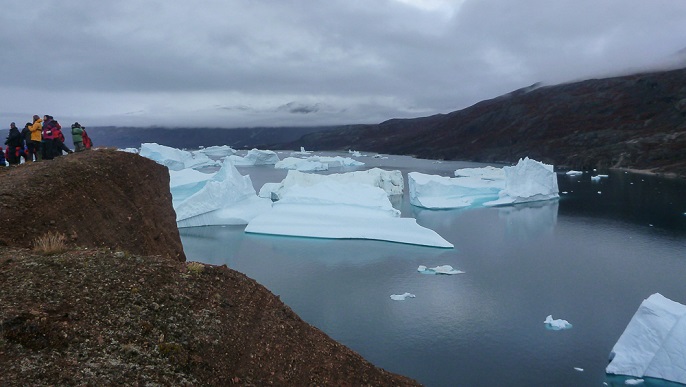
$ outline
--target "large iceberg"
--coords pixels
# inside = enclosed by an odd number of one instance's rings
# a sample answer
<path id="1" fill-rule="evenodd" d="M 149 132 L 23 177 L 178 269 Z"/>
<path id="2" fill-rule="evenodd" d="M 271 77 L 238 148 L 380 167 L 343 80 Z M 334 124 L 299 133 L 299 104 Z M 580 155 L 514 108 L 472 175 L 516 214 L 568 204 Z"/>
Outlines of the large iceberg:
<path id="1" fill-rule="evenodd" d="M 552 165 L 545 164 L 535 160 L 527 158 L 520 159 L 517 165 L 510 167 L 503 167 L 505 175 L 505 187 L 499 194 L 499 199 L 489 202 L 484 203 L 485 206 L 495 206 L 546 200 L 559 199 L 559 193 L 557 176 Z"/>
<path id="2" fill-rule="evenodd" d="M 268 197 L 276 200 L 283 196 L 286 191 L 291 187 L 296 185 L 303 186 L 312 186 L 324 181 L 336 181 L 345 184 L 363 184 L 381 188 L 389 195 L 402 195 L 404 187 L 404 180 L 401 172 L 397 170 L 389 171 L 378 168 L 374 168 L 364 171 L 358 171 L 336 174 L 322 175 L 307 173 L 295 170 L 289 170 L 285 179 L 280 183 L 266 183 L 260 190 L 259 196 L 264 197 Z"/>
<path id="3" fill-rule="evenodd" d="M 480 204 L 487 206 L 498 206 L 537 201 L 555 199 L 559 198 L 557 178 L 552 165 L 548 165 L 526 158 L 520 160 L 516 166 L 510 167 L 497 168 L 490 166 L 479 168 L 467 168 L 455 170 L 455 178 L 411 172 L 408 175 L 408 184 L 411 204 L 418 207 L 433 209 L 444 209 L 468 207 Z"/>
<path id="4" fill-rule="evenodd" d="M 170 189 L 175 206 L 194 194 L 201 189 L 205 185 L 207 181 L 213 178 L 214 174 L 205 173 L 192 169 L 184 169 L 179 171 L 171 170 L 169 171 L 170 179 Z"/>
<path id="5" fill-rule="evenodd" d="M 196 168 L 205 166 L 218 165 L 215 161 L 203 154 L 193 154 L 190 152 L 153 143 L 143 143 L 139 153 L 142 156 L 153 160 L 160 164 L 164 165 L 171 170 L 182 170 L 188 168 Z"/>
<path id="6" fill-rule="evenodd" d="M 425 174 L 417 172 L 410 172 L 408 175 L 408 187 L 411 204 L 420 207 L 434 209 L 443 209 L 469 207 L 479 201 L 483 201 L 497 198 L 499 193 L 504 188 L 504 182 L 501 180 L 487 180 L 476 177 L 460 177 L 454 178 Z"/>
<path id="7" fill-rule="evenodd" d="M 270 150 L 266 150 L 252 149 L 243 157 L 236 155 L 231 155 L 227 157 L 236 165 L 244 166 L 261 165 L 274 165 L 280 160 L 278 156 L 275 152 Z"/>
<path id="8" fill-rule="evenodd" d="M 230 160 L 226 158 L 221 169 L 208 180 L 204 184 L 200 189 L 188 196 L 178 200 L 174 199 L 178 227 L 191 227 L 211 225 L 233 225 L 246 224 L 260 213 L 270 210 L 271 206 L 270 200 L 257 197 L 249 176 L 242 176 L 233 165 Z M 172 187 L 172 196 L 179 195 L 179 188 L 175 191 Z M 198 180 L 198 184 L 203 183 Z"/>
<path id="9" fill-rule="evenodd" d="M 686 306 L 656 293 L 643 301 L 610 353 L 611 362 L 606 369 L 606 373 L 642 377 L 653 377 L 686 384 Z"/>
<path id="10" fill-rule="evenodd" d="M 376 186 L 357 183 L 346 183 L 329 178 L 307 186 L 299 185 L 290 186 L 272 206 L 271 210 L 256 217 L 249 222 L 245 231 L 251 233 L 338 239 L 370 239 L 436 247 L 450 248 L 454 246 L 432 230 L 423 227 L 417 224 L 415 218 L 400 218 L 400 212 L 391 205 L 387 192 Z"/>

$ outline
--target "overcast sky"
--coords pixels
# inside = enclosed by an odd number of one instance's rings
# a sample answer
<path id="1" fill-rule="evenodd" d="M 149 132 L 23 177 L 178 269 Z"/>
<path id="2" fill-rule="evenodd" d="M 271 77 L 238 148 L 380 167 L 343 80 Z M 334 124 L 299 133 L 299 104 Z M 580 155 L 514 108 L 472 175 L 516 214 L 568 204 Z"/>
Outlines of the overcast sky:
<path id="1" fill-rule="evenodd" d="M 616 75 L 686 62 L 686 0 L 197 0 L 130 0 L 108 1 L 80 0 L 7 0 L 0 9 L 0 126 L 6 129 L 13 120 L 21 127 L 34 114 L 50 114 L 66 125 L 76 120 L 87 126 L 114 125 L 214 126 L 235 127 L 378 123 L 388 119 L 414 117 L 450 112 L 537 82 L 551 84 Z"/>

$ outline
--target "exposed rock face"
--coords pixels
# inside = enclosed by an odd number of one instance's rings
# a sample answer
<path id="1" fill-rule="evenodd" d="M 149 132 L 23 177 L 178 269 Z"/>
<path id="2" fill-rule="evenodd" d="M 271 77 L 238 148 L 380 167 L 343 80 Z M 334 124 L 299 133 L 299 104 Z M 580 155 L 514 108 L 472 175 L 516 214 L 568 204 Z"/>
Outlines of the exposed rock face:
<path id="1" fill-rule="evenodd" d="M 54 160 L 31 163 L 0 169 L 0 218 L 4 226 L 0 228 L 0 244 L 8 246 L 31 247 L 35 238 L 50 232 L 58 232 L 66 235 L 68 244 L 83 247 L 107 247 L 137 254 L 166 256 L 186 261 L 176 223 L 169 186 L 168 169 L 138 155 L 110 150 L 94 150 L 59 157 Z"/>
<path id="2" fill-rule="evenodd" d="M 686 177 L 686 69 L 602 79 L 597 79 L 546 87 L 531 86 L 491 100 L 483 101 L 465 109 L 448 114 L 414 119 L 392 120 L 376 125 L 367 125 L 307 135 L 288 146 L 294 149 L 301 146 L 311 149 L 353 149 L 452 160 L 469 160 L 487 162 L 514 162 L 525 156 L 558 166 L 578 169 L 611 167 L 645 169 L 657 172 L 672 172 Z"/>

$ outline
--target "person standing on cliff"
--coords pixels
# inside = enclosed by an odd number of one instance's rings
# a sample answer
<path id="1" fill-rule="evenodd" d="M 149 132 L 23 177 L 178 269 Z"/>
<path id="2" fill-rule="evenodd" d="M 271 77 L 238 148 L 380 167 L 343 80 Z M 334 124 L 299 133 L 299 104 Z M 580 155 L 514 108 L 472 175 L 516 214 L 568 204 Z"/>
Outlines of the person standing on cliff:
<path id="1" fill-rule="evenodd" d="M 7 160 L 10 165 L 16 165 L 20 164 L 20 157 L 23 150 L 23 138 L 19 130 L 13 121 L 10 126 L 9 134 L 5 143 L 7 146 Z"/>
<path id="2" fill-rule="evenodd" d="M 72 136 L 75 152 L 79 152 L 85 150 L 86 150 L 83 140 L 83 133 L 84 131 L 81 125 L 77 121 L 71 125 L 71 130 Z"/>
<path id="3" fill-rule="evenodd" d="M 30 129 L 31 123 L 26 123 L 24 128 L 22 129 L 21 134 L 24 142 L 22 150 L 22 156 L 24 157 L 25 161 L 25 162 L 32 161 L 33 161 L 32 155 L 29 153 L 28 146 L 31 141 L 31 134 Z"/>
<path id="4" fill-rule="evenodd" d="M 30 154 L 35 155 L 35 161 L 38 161 L 42 160 L 42 149 L 41 145 L 42 137 L 42 121 L 38 115 L 33 115 L 33 123 L 29 129 L 31 132 L 31 142 L 27 145 Z"/>
<path id="5" fill-rule="evenodd" d="M 55 123 L 51 115 L 44 115 L 43 119 L 42 132 L 42 136 L 43 140 L 42 145 L 42 156 L 43 160 L 53 160 L 55 151 L 54 148 L 54 140 L 57 135 L 54 130 L 56 128 Z"/>

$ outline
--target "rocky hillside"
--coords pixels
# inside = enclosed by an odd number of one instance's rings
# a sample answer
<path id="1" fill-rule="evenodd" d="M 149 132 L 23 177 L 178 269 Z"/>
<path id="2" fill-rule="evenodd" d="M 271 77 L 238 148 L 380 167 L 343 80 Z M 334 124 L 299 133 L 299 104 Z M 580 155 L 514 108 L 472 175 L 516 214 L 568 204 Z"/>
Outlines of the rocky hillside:
<path id="1" fill-rule="evenodd" d="M 267 289 L 246 276 L 227 268 L 185 262 L 170 196 L 167 169 L 137 155 L 109 150 L 95 150 L 41 162 L 0 169 L 0 216 L 5 226 L 0 229 L 0 386 L 85 385 L 165 385 L 184 386 L 207 385 L 259 385 L 414 386 L 419 384 L 408 378 L 380 369 L 299 318 L 294 312 Z M 66 249 L 48 254 L 33 249 L 35 238 L 49 233 L 66 235 Z"/>
<path id="2" fill-rule="evenodd" d="M 168 169 L 154 162 L 133 154 L 102 149 L 59 157 L 54 160 L 23 164 L 17 167 L 0 168 L 0 218 L 5 226 L 0 228 L 0 244 L 5 246 L 32 247 L 35 238 L 51 232 L 65 235 L 70 246 L 114 248 L 136 254 L 168 256 L 185 262 L 185 257 L 175 221 L 176 217 L 171 204 Z"/>
<path id="3" fill-rule="evenodd" d="M 448 114 L 414 119 L 397 119 L 378 124 L 310 134 L 283 146 L 292 149 L 306 148 L 321 150 L 344 150 L 351 149 L 384 153 L 414 155 L 425 158 L 490 162 L 516 162 L 519 158 L 527 156 L 564 168 L 582 169 L 615 167 L 640 169 L 686 176 L 686 69 L 602 79 L 595 79 L 561 85 L 541 87 L 534 85 Z"/>

